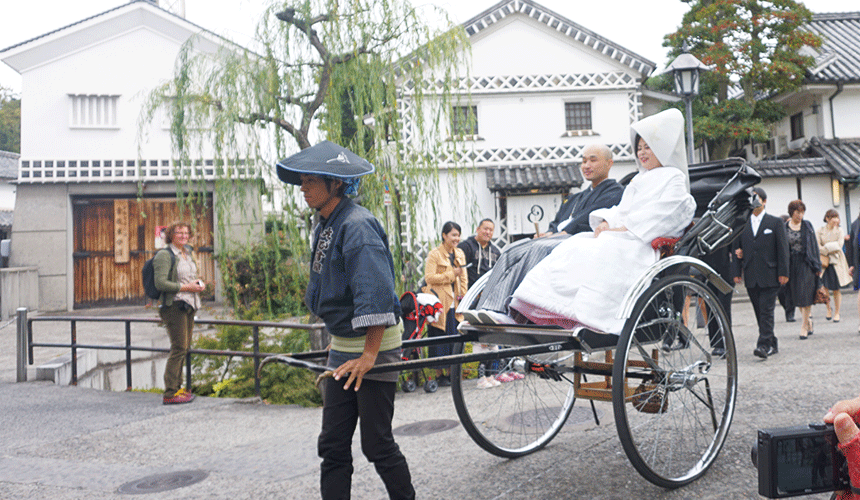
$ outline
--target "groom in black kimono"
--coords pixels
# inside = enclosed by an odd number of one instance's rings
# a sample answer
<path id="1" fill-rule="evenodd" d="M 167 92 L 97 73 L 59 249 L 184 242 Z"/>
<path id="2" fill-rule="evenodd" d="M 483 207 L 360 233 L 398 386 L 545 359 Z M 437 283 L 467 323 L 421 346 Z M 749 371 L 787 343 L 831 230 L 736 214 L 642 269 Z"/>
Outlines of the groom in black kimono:
<path id="1" fill-rule="evenodd" d="M 558 211 L 555 218 L 549 225 L 548 232 L 538 235 L 542 237 L 549 236 L 556 233 L 564 232 L 571 235 L 592 230 L 589 224 L 589 213 L 600 208 L 609 208 L 619 203 L 623 192 L 623 187 L 614 180 L 607 177 L 613 162 L 611 151 L 603 146 L 594 145 L 586 148 L 583 152 L 583 160 L 581 170 L 586 181 L 590 181 L 590 185 L 579 192 L 568 197 Z"/>

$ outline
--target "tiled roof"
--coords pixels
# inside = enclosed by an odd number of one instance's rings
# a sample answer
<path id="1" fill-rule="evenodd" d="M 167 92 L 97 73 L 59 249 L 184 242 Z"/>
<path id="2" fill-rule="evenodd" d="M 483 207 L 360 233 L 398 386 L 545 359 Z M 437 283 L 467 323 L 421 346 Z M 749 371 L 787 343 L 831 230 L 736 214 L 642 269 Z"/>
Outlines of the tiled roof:
<path id="1" fill-rule="evenodd" d="M 564 35 L 568 36 L 609 57 L 616 60 L 645 75 L 649 75 L 656 67 L 655 63 L 597 34 L 543 6 L 531 0 L 503 0 L 464 23 L 463 26 L 468 36 L 473 36 L 510 15 L 520 13 L 528 16 L 542 23 Z"/>
<path id="2" fill-rule="evenodd" d="M 18 175 L 20 154 L 6 151 L 0 151 L 0 179 L 17 179 Z"/>
<path id="3" fill-rule="evenodd" d="M 764 178 L 773 177 L 797 177 L 811 175 L 829 175 L 833 173 L 832 169 L 828 164 L 826 158 L 816 157 L 810 158 L 799 158 L 767 160 L 748 162 L 749 165 Z"/>
<path id="4" fill-rule="evenodd" d="M 519 165 L 511 166 L 489 167 L 486 171 L 488 189 L 493 192 L 515 193 L 520 194 L 532 192 L 547 193 L 567 192 L 573 187 L 581 186 L 583 180 L 578 163 L 569 163 L 565 164 Z"/>
<path id="5" fill-rule="evenodd" d="M 860 82 L 860 12 L 851 12 L 847 13 L 832 13 L 814 14 L 812 20 L 804 26 L 810 31 L 822 37 L 823 43 L 819 50 L 820 56 L 816 58 L 815 67 L 811 69 L 807 81 L 814 83 L 833 82 L 839 81 L 846 82 Z"/>
<path id="6" fill-rule="evenodd" d="M 812 151 L 826 159 L 829 165 L 838 176 L 842 178 L 856 178 L 860 177 L 860 138 L 848 139 L 826 139 L 813 138 L 810 142 L 810 147 Z"/>
<path id="7" fill-rule="evenodd" d="M 860 138 L 852 139 L 822 139 L 814 137 L 809 140 L 809 147 L 804 153 L 805 157 L 785 159 L 766 160 L 747 163 L 764 177 L 798 177 L 810 175 L 829 175 L 841 179 L 860 179 Z"/>

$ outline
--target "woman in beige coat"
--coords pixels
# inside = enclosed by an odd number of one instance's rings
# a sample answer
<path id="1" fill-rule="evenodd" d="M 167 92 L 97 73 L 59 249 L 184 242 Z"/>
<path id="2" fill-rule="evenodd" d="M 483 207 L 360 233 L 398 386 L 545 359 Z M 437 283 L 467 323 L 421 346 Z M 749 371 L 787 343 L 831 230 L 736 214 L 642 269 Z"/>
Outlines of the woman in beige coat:
<path id="1" fill-rule="evenodd" d="M 442 244 L 431 251 L 426 260 L 425 269 L 425 280 L 427 285 L 422 291 L 436 294 L 443 307 L 439 319 L 428 327 L 427 336 L 432 337 L 456 334 L 456 326 L 461 317 L 455 317 L 454 311 L 459 303 L 460 298 L 466 293 L 468 284 L 466 271 L 463 267 L 466 261 L 464 252 L 457 247 L 460 241 L 461 229 L 458 224 L 450 221 L 444 224 L 442 230 Z M 450 354 L 450 346 L 430 346 L 430 357 L 436 357 Z M 450 385 L 450 380 L 448 376 L 444 375 L 442 370 L 437 370 L 437 380 L 440 386 Z"/>
<path id="2" fill-rule="evenodd" d="M 833 292 L 833 311 L 827 303 L 827 319 L 831 319 L 835 322 L 840 322 L 841 296 L 841 288 L 851 283 L 851 276 L 849 271 L 846 257 L 842 249 L 846 239 L 845 233 L 841 228 L 837 210 L 829 209 L 826 213 L 824 219 L 826 225 L 820 228 L 817 233 L 821 261 L 824 268 L 822 280 L 824 286 Z"/>

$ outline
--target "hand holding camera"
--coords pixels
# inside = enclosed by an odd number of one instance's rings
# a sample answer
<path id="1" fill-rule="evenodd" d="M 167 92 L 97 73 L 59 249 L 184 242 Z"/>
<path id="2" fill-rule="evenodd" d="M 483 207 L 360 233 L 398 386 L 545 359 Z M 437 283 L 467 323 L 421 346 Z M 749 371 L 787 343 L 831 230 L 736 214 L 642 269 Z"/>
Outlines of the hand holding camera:
<path id="1" fill-rule="evenodd" d="M 752 451 L 752 459 L 759 472 L 759 494 L 771 498 L 780 498 L 831 491 L 837 491 L 833 498 L 841 500 L 860 500 L 860 430 L 855 423 L 860 423 L 860 397 L 854 399 L 839 401 L 824 416 L 824 424 L 810 424 L 806 426 L 759 430 L 757 442 Z"/>
<path id="2" fill-rule="evenodd" d="M 860 460 L 860 430 L 856 424 L 860 422 L 860 397 L 852 399 L 840 401 L 833 406 L 824 417 L 825 423 L 832 423 L 839 442 L 839 448 L 845 457 L 852 487 L 851 491 L 844 490 L 837 493 L 837 498 L 842 500 L 855 499 L 860 499 Z"/>

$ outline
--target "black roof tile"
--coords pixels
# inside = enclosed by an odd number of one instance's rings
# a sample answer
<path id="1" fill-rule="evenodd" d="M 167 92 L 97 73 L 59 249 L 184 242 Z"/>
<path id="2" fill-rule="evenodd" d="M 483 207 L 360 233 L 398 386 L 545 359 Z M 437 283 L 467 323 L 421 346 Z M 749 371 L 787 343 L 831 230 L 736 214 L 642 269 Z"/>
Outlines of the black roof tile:
<path id="1" fill-rule="evenodd" d="M 583 180 L 578 163 L 567 163 L 565 164 L 518 165 L 511 165 L 487 168 L 486 172 L 488 189 L 493 192 L 502 192 L 508 194 L 543 193 L 566 193 L 572 188 L 582 185 Z"/>

